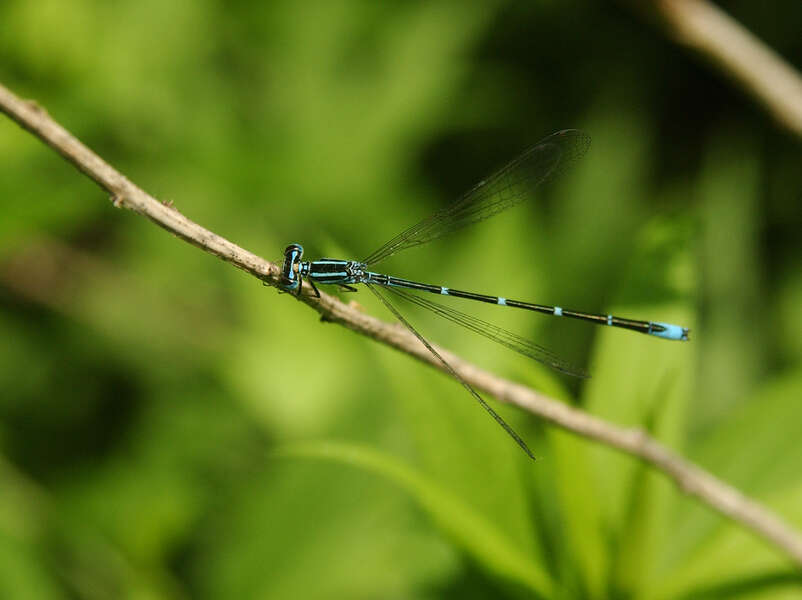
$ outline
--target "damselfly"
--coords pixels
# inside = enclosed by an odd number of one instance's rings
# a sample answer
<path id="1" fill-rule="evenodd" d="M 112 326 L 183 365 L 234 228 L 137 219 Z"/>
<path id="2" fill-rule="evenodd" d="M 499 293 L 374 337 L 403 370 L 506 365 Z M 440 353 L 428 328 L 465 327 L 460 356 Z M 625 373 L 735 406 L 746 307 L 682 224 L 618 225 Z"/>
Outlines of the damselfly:
<path id="1" fill-rule="evenodd" d="M 439 285 L 426 284 L 368 270 L 372 266 L 403 250 L 430 242 L 456 230 L 491 217 L 532 197 L 536 188 L 563 172 L 585 154 L 590 144 L 590 137 L 578 130 L 564 130 L 546 137 L 494 174 L 478 184 L 453 203 L 399 234 L 361 261 L 324 258 L 313 261 L 303 261 L 303 247 L 293 243 L 285 248 L 282 272 L 282 288 L 300 294 L 303 280 L 307 280 L 319 297 L 316 284 L 334 284 L 345 290 L 356 291 L 353 285 L 364 284 L 390 311 L 443 365 L 467 390 L 532 459 L 533 454 L 523 440 L 451 366 L 390 302 L 388 293 L 421 307 L 559 371 L 573 376 L 586 377 L 585 371 L 572 366 L 541 346 L 515 334 L 472 316 L 411 292 L 425 292 L 588 321 L 597 324 L 631 330 L 670 340 L 688 340 L 688 328 L 661 322 L 626 319 L 611 315 L 594 314 L 459 290 Z"/>

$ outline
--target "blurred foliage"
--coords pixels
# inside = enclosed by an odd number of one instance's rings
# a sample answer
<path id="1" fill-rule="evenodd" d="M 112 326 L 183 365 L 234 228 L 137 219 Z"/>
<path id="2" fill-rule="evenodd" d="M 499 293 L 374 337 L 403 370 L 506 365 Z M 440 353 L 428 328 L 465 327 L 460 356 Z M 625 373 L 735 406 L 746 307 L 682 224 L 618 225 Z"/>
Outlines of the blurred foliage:
<path id="1" fill-rule="evenodd" d="M 622 425 L 637 425 L 802 526 L 802 243 L 800 146 L 724 78 L 618 4 L 537 2 L 250 2 L 5 0 L 0 6 L 0 82 L 43 105 L 56 119 L 141 186 L 204 225 L 255 252 L 275 258 L 289 241 L 303 241 L 308 255 L 363 256 L 399 230 L 450 200 L 526 146 L 555 130 L 575 126 L 592 133 L 594 145 L 582 164 L 532 203 L 478 228 L 393 259 L 386 267 L 401 275 L 549 303 L 691 325 L 693 342 L 681 344 L 487 307 L 478 314 L 524 333 L 593 372 L 587 382 L 571 381 L 415 312 L 409 317 L 433 339 L 492 369 Z M 114 598 L 799 598 L 802 580 L 786 556 L 692 500 L 639 462 L 542 424 L 520 411 L 499 407 L 543 459 L 532 464 L 453 381 L 397 353 L 319 321 L 311 311 L 131 214 L 115 211 L 91 182 L 5 117 L 0 124 L 0 435 L 0 598 Z M 782 54 L 802 67 L 802 4 L 795 0 L 758 4 L 741 0 L 721 4 Z M 386 314 L 365 293 L 355 296 L 373 314 Z"/>

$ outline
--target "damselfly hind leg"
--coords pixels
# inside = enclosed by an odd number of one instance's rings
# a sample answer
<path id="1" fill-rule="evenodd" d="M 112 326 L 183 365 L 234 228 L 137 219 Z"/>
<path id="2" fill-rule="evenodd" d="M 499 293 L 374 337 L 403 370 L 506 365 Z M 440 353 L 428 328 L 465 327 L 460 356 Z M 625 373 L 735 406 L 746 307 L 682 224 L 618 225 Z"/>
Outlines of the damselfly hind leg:
<path id="1" fill-rule="evenodd" d="M 307 279 L 307 280 L 313 289 L 315 297 L 319 299 L 321 296 L 319 291 L 312 280 L 311 279 Z M 299 297 L 300 295 L 300 291 L 302 287 L 303 286 L 299 286 Z"/>

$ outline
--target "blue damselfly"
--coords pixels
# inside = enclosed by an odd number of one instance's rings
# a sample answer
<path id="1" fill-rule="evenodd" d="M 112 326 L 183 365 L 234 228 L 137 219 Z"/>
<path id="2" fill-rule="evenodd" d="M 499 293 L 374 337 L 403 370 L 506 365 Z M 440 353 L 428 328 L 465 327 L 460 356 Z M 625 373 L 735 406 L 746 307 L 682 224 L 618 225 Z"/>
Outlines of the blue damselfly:
<path id="1" fill-rule="evenodd" d="M 300 294 L 304 279 L 310 283 L 315 294 L 320 295 L 315 284 L 334 284 L 347 291 L 356 291 L 353 285 L 364 284 L 424 345 L 502 427 L 530 457 L 534 456 L 524 441 L 451 366 L 391 303 L 386 292 L 423 308 L 561 372 L 578 377 L 587 377 L 584 371 L 571 365 L 544 348 L 516 334 L 412 292 L 426 292 L 587 321 L 602 325 L 632 330 L 665 339 L 687 341 L 688 328 L 661 322 L 627 319 L 611 315 L 595 314 L 470 292 L 438 285 L 427 284 L 369 270 L 371 266 L 403 250 L 430 242 L 456 230 L 491 217 L 530 198 L 537 187 L 563 172 L 586 153 L 591 139 L 579 130 L 565 130 L 553 134 L 540 141 L 504 167 L 472 188 L 455 202 L 399 234 L 361 261 L 324 258 L 312 261 L 303 261 L 303 247 L 293 243 L 285 248 L 282 272 L 282 288 Z"/>

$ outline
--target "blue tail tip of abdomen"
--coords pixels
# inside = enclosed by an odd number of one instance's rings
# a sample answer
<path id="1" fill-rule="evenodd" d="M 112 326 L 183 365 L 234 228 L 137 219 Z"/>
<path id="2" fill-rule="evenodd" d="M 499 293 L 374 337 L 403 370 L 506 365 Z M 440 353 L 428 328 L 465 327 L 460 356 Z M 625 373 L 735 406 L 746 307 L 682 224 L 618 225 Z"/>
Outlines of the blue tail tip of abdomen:
<path id="1" fill-rule="evenodd" d="M 685 341 L 689 341 L 689 329 L 677 325 L 659 322 L 651 322 L 649 334 L 655 336 L 670 340 Z"/>

